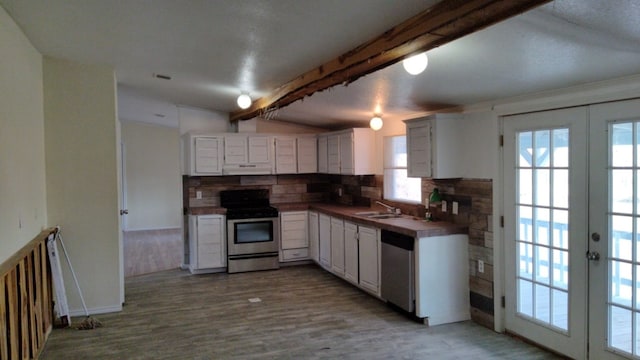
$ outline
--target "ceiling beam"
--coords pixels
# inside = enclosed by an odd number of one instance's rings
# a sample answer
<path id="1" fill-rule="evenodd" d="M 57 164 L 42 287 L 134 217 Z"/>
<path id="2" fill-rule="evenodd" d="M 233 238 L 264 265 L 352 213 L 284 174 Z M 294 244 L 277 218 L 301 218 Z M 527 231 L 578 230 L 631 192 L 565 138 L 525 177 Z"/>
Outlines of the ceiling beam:
<path id="1" fill-rule="evenodd" d="M 280 86 L 268 95 L 254 101 L 248 109 L 236 111 L 230 114 L 230 121 L 247 120 L 264 114 L 273 109 L 281 108 L 305 97 L 339 84 L 347 85 L 361 77 L 396 63 L 414 54 L 435 48 L 551 1 L 552 0 L 443 0 L 437 4 L 336 58 Z"/>

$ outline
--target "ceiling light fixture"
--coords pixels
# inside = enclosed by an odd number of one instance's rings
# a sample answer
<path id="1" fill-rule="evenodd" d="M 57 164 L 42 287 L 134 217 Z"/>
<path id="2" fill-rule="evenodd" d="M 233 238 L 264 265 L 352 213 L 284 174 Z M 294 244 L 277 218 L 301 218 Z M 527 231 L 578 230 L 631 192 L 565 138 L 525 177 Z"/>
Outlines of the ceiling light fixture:
<path id="1" fill-rule="evenodd" d="M 383 121 L 381 117 L 378 115 L 373 115 L 375 116 L 371 119 L 369 124 L 372 130 L 377 131 L 381 129 L 383 125 Z"/>
<path id="2" fill-rule="evenodd" d="M 238 96 L 237 101 L 238 106 L 242 109 L 246 109 L 250 107 L 252 103 L 252 101 L 249 95 L 245 93 L 243 93 Z"/>
<path id="3" fill-rule="evenodd" d="M 421 53 L 410 57 L 403 60 L 403 67 L 408 73 L 412 75 L 416 75 L 422 73 L 426 68 L 428 64 L 428 58 L 426 53 Z"/>

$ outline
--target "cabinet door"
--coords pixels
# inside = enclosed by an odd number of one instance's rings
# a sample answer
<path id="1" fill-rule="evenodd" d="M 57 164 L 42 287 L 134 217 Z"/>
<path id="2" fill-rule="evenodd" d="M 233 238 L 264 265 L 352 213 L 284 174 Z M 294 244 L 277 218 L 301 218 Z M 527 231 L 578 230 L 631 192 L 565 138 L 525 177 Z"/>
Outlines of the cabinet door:
<path id="1" fill-rule="evenodd" d="M 330 216 L 323 214 L 319 214 L 319 259 L 321 266 L 327 269 L 331 269 L 331 227 Z"/>
<path id="2" fill-rule="evenodd" d="M 345 272 L 345 278 L 355 284 L 358 284 L 358 226 L 345 220 L 344 225 L 344 254 L 345 262 L 344 266 Z"/>
<path id="3" fill-rule="evenodd" d="M 284 212 L 280 214 L 281 220 L 281 250 L 289 249 L 308 248 L 307 214 L 306 210 L 296 212 Z"/>
<path id="4" fill-rule="evenodd" d="M 311 259 L 318 263 L 319 261 L 319 220 L 318 213 L 310 211 L 308 214 L 309 246 L 309 252 Z"/>
<path id="5" fill-rule="evenodd" d="M 228 164 L 245 164 L 248 162 L 247 145 L 247 136 L 226 136 L 224 146 L 224 153 L 225 157 L 224 162 Z"/>
<path id="6" fill-rule="evenodd" d="M 407 148 L 408 150 L 407 169 L 409 177 L 432 177 L 431 122 L 427 120 L 418 124 L 412 124 L 407 126 Z"/>
<path id="7" fill-rule="evenodd" d="M 293 174 L 297 172 L 296 143 L 296 139 L 292 137 L 277 137 L 275 140 L 275 168 L 277 174 Z"/>
<path id="8" fill-rule="evenodd" d="M 223 137 L 197 137 L 193 139 L 194 153 L 193 165 L 196 174 L 220 174 L 222 171 L 222 161 Z"/>
<path id="9" fill-rule="evenodd" d="M 248 157 L 249 163 L 253 164 L 264 163 L 269 163 L 271 160 L 271 137 L 263 136 L 249 136 L 248 141 Z"/>
<path id="10" fill-rule="evenodd" d="M 317 147 L 318 151 L 318 173 L 328 173 L 328 136 L 319 136 L 318 139 L 318 143 Z"/>
<path id="11" fill-rule="evenodd" d="M 340 174 L 353 175 L 354 173 L 354 157 L 353 136 L 353 132 L 345 133 L 339 136 L 340 160 Z"/>
<path id="12" fill-rule="evenodd" d="M 327 152 L 328 156 L 328 173 L 333 174 L 340 174 L 341 163 L 340 152 L 340 135 L 333 135 L 328 137 L 328 148 Z"/>
<path id="13" fill-rule="evenodd" d="M 197 216 L 197 267 L 198 269 L 224 267 L 226 263 L 224 228 L 224 216 Z"/>
<path id="14" fill-rule="evenodd" d="M 299 137 L 297 140 L 297 173 L 314 173 L 318 172 L 317 153 L 318 153 L 317 142 L 315 137 Z"/>
<path id="15" fill-rule="evenodd" d="M 359 280 L 360 286 L 380 296 L 380 247 L 379 230 L 377 229 L 363 226 L 359 226 Z"/>
<path id="16" fill-rule="evenodd" d="M 331 218 L 331 269 L 336 275 L 344 276 L 344 267 L 345 263 L 344 250 L 344 223 L 342 219 L 336 218 Z"/>

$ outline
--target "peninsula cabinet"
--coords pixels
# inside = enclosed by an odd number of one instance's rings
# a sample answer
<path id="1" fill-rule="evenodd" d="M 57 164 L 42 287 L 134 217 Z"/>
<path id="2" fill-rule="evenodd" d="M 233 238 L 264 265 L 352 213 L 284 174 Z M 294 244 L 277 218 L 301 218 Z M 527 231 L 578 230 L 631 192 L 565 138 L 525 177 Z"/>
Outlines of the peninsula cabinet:
<path id="1" fill-rule="evenodd" d="M 461 176 L 455 168 L 456 164 L 455 157 L 457 145 L 455 142 L 455 123 L 464 117 L 460 114 L 436 114 L 416 119 L 405 120 L 406 128 L 407 150 L 407 169 L 409 177 L 446 178 L 455 178 Z"/>
<path id="2" fill-rule="evenodd" d="M 222 175 L 224 157 L 223 154 L 224 136 L 211 136 L 188 134 L 183 135 L 184 173 L 191 176 Z"/>
<path id="3" fill-rule="evenodd" d="M 325 214 L 320 213 L 319 216 L 319 262 L 322 267 L 328 270 L 332 269 L 331 268 L 331 217 Z"/>
<path id="4" fill-rule="evenodd" d="M 191 273 L 204 273 L 221 271 L 221 268 L 226 267 L 226 242 L 225 219 L 225 215 L 189 215 L 189 269 Z"/>
<path id="5" fill-rule="evenodd" d="M 304 260 L 309 258 L 308 224 L 308 218 L 307 211 L 293 211 L 291 212 L 281 212 L 280 215 L 281 242 L 280 247 L 280 262 L 286 262 L 291 261 Z"/>

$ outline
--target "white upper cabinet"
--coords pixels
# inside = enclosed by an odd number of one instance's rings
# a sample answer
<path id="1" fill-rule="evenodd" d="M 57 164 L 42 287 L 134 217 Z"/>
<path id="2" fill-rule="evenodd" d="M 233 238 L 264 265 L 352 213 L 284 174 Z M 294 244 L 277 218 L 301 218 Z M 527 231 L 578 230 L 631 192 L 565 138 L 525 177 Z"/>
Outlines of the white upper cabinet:
<path id="1" fill-rule="evenodd" d="M 218 175 L 222 174 L 224 137 L 220 136 L 203 136 L 190 134 L 186 134 L 183 138 L 184 152 L 184 172 L 188 175 Z"/>
<path id="2" fill-rule="evenodd" d="M 285 137 L 277 136 L 275 139 L 275 169 L 277 174 L 291 174 L 297 172 L 297 162 L 296 139 L 295 137 Z"/>
<path id="3" fill-rule="evenodd" d="M 224 144 L 224 157 L 223 174 L 233 175 L 252 174 L 273 174 L 273 136 L 238 134 L 226 134 Z"/>
<path id="4" fill-rule="evenodd" d="M 324 135 L 319 135 L 317 141 L 318 141 L 317 146 L 318 155 L 317 160 L 318 173 L 328 173 L 328 136 Z"/>
<path id="5" fill-rule="evenodd" d="M 457 122 L 463 119 L 462 114 L 436 114 L 425 117 L 409 120 L 405 120 L 406 128 L 408 158 L 407 163 L 409 177 L 448 178 L 460 177 L 460 173 L 456 168 L 456 160 L 457 148 L 461 145 L 456 143 L 456 136 L 455 131 Z"/>
<path id="6" fill-rule="evenodd" d="M 302 136 L 297 138 L 296 142 L 297 150 L 297 161 L 298 173 L 318 173 L 318 152 L 317 141 L 316 136 Z"/>
<path id="7" fill-rule="evenodd" d="M 277 174 L 312 173 L 318 172 L 317 143 L 315 135 L 311 136 L 275 136 L 275 169 Z"/>
<path id="8" fill-rule="evenodd" d="M 246 164 L 248 161 L 247 136 L 225 136 L 224 153 L 224 164 Z"/>
<path id="9" fill-rule="evenodd" d="M 327 162 L 326 171 L 323 163 L 324 157 L 324 141 L 322 136 L 318 141 L 318 171 L 324 173 L 350 175 L 362 175 L 373 174 L 375 165 L 374 157 L 375 149 L 375 139 L 373 131 L 368 128 L 355 128 L 327 134 L 326 156 Z"/>

